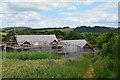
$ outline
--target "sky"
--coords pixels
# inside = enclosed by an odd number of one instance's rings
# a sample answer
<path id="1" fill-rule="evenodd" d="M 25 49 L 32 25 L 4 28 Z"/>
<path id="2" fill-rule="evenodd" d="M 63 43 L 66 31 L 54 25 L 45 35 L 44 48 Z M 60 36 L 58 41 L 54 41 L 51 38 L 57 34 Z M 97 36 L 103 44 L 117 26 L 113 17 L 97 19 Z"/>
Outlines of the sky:
<path id="1" fill-rule="evenodd" d="M 38 28 L 57 27 L 63 27 L 68 26 L 72 28 L 76 28 L 75 27 L 84 25 L 93 27 L 96 26 L 116 27 L 118 27 L 118 0 L 109 0 L 107 1 L 103 0 L 97 1 L 99 0 L 1 0 L 0 3 L 0 24 L 1 28 L 8 27 L 12 27 L 25 26 L 34 28 Z"/>

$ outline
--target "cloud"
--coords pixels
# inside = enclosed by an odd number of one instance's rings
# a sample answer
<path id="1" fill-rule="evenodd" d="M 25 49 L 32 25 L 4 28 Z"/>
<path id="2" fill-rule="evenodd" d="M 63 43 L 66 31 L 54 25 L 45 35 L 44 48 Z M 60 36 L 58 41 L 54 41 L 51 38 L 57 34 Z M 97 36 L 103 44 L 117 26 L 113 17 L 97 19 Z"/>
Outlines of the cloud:
<path id="1" fill-rule="evenodd" d="M 117 24 L 118 20 L 118 16 L 117 13 L 107 13 L 108 10 L 117 9 L 118 8 L 117 4 L 118 5 L 117 3 L 105 3 L 101 5 L 99 5 L 96 7 L 90 10 L 88 10 L 84 12 L 77 12 L 79 11 L 75 12 L 61 12 L 60 14 L 71 16 L 73 16 L 73 18 L 70 19 L 74 22 L 79 22 L 77 23 L 85 25 L 88 24 L 92 24 L 90 25 L 94 24 L 105 25 L 105 24 L 107 25 L 111 25 L 115 24 L 113 25 Z M 79 15 L 76 17 L 74 17 L 75 15 Z"/>
<path id="2" fill-rule="evenodd" d="M 25 13 L 17 14 L 18 13 L 13 14 L 7 13 L 9 14 L 2 14 L 2 25 L 5 26 L 13 26 L 20 25 L 24 26 L 29 25 L 30 26 L 31 21 L 33 24 L 36 20 L 37 22 L 41 20 L 41 15 L 35 12 L 26 13 L 28 12 Z"/>
<path id="3" fill-rule="evenodd" d="M 105 12 L 109 10 L 116 9 L 118 7 L 117 4 L 118 3 L 108 3 L 100 4 L 93 8 L 83 12 L 82 10 L 81 13 L 77 7 L 78 6 L 81 4 L 86 5 L 84 6 L 93 5 L 94 2 L 90 2 L 90 0 L 78 2 L 70 3 L 72 2 L 47 2 L 48 0 L 43 1 L 45 2 L 38 2 L 41 0 L 30 0 L 35 2 L 29 2 L 31 1 L 23 0 L 26 2 L 17 2 L 21 0 L 16 0 L 16 2 L 12 2 L 15 0 L 9 0 L 9 2 L 3 2 L 2 7 L 0 10 L 2 13 L 0 15 L 0 20 L 2 17 L 2 22 L 3 22 L 0 26 L 4 27 L 5 26 L 30 26 L 35 28 L 36 27 L 40 27 L 53 26 L 57 27 L 62 26 L 70 26 L 75 27 L 81 25 L 91 25 L 89 26 L 98 25 L 115 26 L 118 18 L 116 17 L 118 17 L 116 12 L 111 13 Z M 44 15 L 41 14 L 44 13 L 49 13 L 47 17 Z M 56 15 L 52 18 L 48 17 L 51 15 Z M 50 11 L 51 13 L 48 12 Z M 1 4 L 0 6 L 1 8 Z M 63 17 L 60 17 L 61 16 Z"/>
<path id="4" fill-rule="evenodd" d="M 71 6 L 66 9 L 70 10 L 77 10 L 77 7 L 75 6 Z"/>
<path id="5" fill-rule="evenodd" d="M 100 10 L 98 11 L 103 11 L 107 10 L 116 9 L 118 8 L 118 3 L 116 2 L 110 2 L 106 3 L 102 5 L 100 5 L 93 9 L 95 11 Z"/>
<path id="6" fill-rule="evenodd" d="M 20 11 L 18 12 L 23 11 L 23 12 L 28 11 L 50 11 L 56 9 L 62 8 L 66 8 L 71 6 L 71 4 L 67 3 L 54 3 L 50 2 L 52 3 L 46 2 L 19 2 L 21 3 L 17 2 L 8 2 L 7 5 L 9 8 L 10 9 L 14 11 Z"/>
<path id="7" fill-rule="evenodd" d="M 78 5 L 87 5 L 85 6 L 90 5 L 91 5 L 97 1 L 95 0 L 90 1 L 92 0 L 80 0 L 82 1 L 78 1 L 77 4 Z"/>

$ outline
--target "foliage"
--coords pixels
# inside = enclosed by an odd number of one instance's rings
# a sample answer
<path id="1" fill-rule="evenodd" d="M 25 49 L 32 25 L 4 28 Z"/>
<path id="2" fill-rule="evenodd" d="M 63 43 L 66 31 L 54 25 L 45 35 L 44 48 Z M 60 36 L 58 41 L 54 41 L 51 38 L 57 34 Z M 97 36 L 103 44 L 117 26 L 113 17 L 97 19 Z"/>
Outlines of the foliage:
<path id="1" fill-rule="evenodd" d="M 81 34 L 76 32 L 70 31 L 70 32 L 65 34 L 64 39 L 67 40 L 73 40 L 78 39 L 82 39 L 83 37 Z"/>
<path id="2" fill-rule="evenodd" d="M 117 78 L 118 76 L 118 63 L 116 61 L 118 60 L 111 60 L 110 57 L 106 57 L 102 58 L 103 57 L 98 57 L 98 58 L 93 64 L 94 68 L 94 72 L 95 76 L 93 77 L 98 78 Z M 98 67 L 98 65 L 99 65 L 99 66 Z"/>
<path id="3" fill-rule="evenodd" d="M 119 63 L 120 63 L 118 59 L 119 59 L 119 35 L 120 37 L 119 31 L 117 31 L 113 33 L 109 32 L 107 32 L 99 36 L 98 43 L 100 44 L 96 44 L 100 46 L 98 46 L 101 50 L 101 54 L 98 59 L 94 64 L 94 68 L 96 72 L 96 74 L 95 72 L 97 78 L 102 78 L 107 77 L 112 78 L 116 78 L 118 77 L 118 73 Z"/>
<path id="4" fill-rule="evenodd" d="M 99 33 L 97 32 L 101 33 L 113 30 L 115 30 L 115 28 L 111 28 L 103 26 L 96 26 L 92 27 L 88 26 L 79 26 L 81 27 L 77 27 L 73 30 L 76 32 L 92 32 L 97 33 L 95 32 Z"/>

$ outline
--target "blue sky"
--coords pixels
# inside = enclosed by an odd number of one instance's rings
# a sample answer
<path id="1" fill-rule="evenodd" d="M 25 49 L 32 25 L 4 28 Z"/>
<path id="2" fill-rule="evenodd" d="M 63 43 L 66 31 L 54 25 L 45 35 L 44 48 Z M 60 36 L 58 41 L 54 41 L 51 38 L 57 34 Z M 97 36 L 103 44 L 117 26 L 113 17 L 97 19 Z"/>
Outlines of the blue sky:
<path id="1" fill-rule="evenodd" d="M 92 0 L 75 0 L 77 1 L 71 0 L 57 0 L 59 1 L 52 0 L 54 1 L 48 0 L 27 0 L 5 0 L 0 2 L 0 25 L 2 28 L 5 27 L 16 26 L 14 27 L 21 26 L 26 26 L 34 28 L 38 28 L 53 27 L 62 27 L 66 26 L 75 27 L 84 25 L 89 26 L 103 26 L 114 27 L 118 27 L 118 0 L 105 1 L 101 1 L 101 2 L 96 0 L 90 1 Z"/>

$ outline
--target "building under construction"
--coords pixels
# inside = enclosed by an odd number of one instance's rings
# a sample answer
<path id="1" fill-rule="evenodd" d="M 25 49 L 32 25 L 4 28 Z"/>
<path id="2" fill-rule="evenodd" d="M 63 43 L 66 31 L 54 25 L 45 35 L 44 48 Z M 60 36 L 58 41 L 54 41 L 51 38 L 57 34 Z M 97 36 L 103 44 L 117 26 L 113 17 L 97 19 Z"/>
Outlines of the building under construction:
<path id="1" fill-rule="evenodd" d="M 17 36 L 12 36 L 9 41 L 9 42 L 6 43 L 7 46 L 6 47 L 7 51 L 20 51 L 18 52 L 23 51 L 48 51 L 50 50 L 56 53 L 62 54 L 66 53 L 70 54 L 69 53 L 79 52 L 77 51 L 82 52 L 93 52 L 93 49 L 88 43 L 85 39 L 77 40 L 58 40 L 55 35 L 15 35 Z"/>

